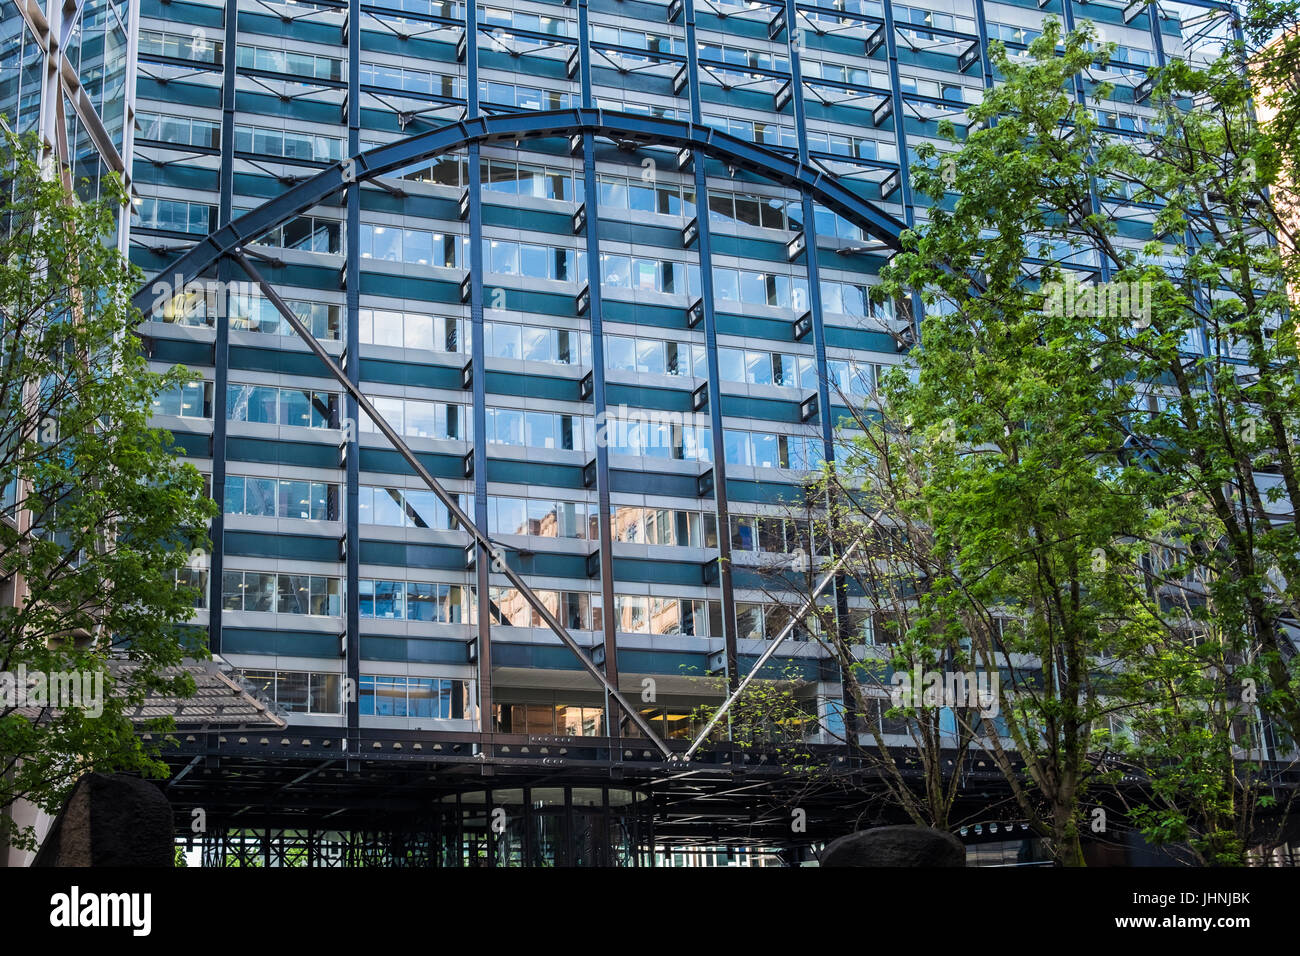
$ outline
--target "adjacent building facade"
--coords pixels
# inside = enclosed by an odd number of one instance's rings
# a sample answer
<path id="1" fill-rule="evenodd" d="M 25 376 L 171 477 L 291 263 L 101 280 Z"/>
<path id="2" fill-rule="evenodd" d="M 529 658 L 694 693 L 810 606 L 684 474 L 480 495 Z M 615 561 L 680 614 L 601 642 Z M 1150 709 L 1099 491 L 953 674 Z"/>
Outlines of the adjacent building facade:
<path id="1" fill-rule="evenodd" d="M 0 118 L 12 132 L 39 134 L 48 165 L 80 199 L 97 198 L 103 176 L 113 172 L 129 184 L 131 169 L 138 5 L 127 0 L 90 0 L 62 5 L 54 0 L 5 0 L 0 5 Z M 50 818 L 24 800 L 9 810 L 19 826 L 33 825 L 42 836 Z M 23 583 L 10 577 L 0 589 L 0 603 L 10 606 L 23 599 Z M 0 860 L 0 865 L 25 865 L 33 854 L 9 849 Z M 131 217 L 121 216 L 115 240 L 126 253 Z M 0 489 L 0 502 L 11 507 L 15 501 L 13 485 Z M 25 521 L 6 506 L 4 521 Z"/>

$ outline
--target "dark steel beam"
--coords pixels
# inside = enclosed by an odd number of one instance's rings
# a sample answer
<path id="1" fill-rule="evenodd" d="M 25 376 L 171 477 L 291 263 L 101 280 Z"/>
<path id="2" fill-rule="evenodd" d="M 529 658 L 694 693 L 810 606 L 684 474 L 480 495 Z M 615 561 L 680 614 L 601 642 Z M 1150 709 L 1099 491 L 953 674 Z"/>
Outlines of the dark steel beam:
<path id="1" fill-rule="evenodd" d="M 483 218 L 482 214 L 480 149 L 478 143 L 470 143 L 467 151 L 468 229 L 469 242 L 467 267 L 470 284 L 469 311 L 470 359 L 472 382 L 473 490 L 474 519 L 479 529 L 486 532 L 488 525 L 486 394 L 486 352 L 484 306 Z M 481 729 L 492 731 L 495 708 L 492 663 L 491 619 L 494 606 L 490 599 L 490 575 L 492 555 L 479 546 L 474 569 L 477 617 L 477 646 L 478 700 Z M 478 8 L 476 3 L 465 4 L 465 32 L 467 80 L 467 116 L 478 117 L 480 113 L 478 90 Z"/>
<path id="2" fill-rule="evenodd" d="M 224 256 L 352 185 L 475 143 L 511 142 L 540 137 L 564 137 L 578 133 L 656 145 L 690 148 L 731 166 L 811 194 L 813 200 L 850 220 L 895 250 L 906 225 L 839 183 L 831 175 L 776 152 L 700 124 L 588 108 L 498 115 L 467 119 L 362 153 L 346 160 L 297 185 L 203 238 L 159 275 L 165 279 L 179 274 L 184 282 L 194 279 Z M 152 305 L 151 281 L 135 295 L 135 305 L 143 311 Z"/>
<path id="3" fill-rule="evenodd" d="M 344 696 L 345 720 L 349 738 L 359 740 L 360 676 L 360 523 L 359 502 L 360 480 L 360 430 L 358 426 L 344 436 L 346 443 L 340 450 L 345 456 L 345 573 L 346 577 L 345 638 L 345 669 L 351 694 Z M 359 0 L 348 0 L 347 12 L 348 68 L 349 82 L 347 112 L 349 150 L 358 151 L 361 125 L 359 87 L 361 16 Z M 360 257 L 348 254 L 345 267 L 346 321 L 345 371 L 353 385 L 360 384 L 359 315 Z M 346 222 L 347 237 L 358 236 L 360 227 L 360 187 L 356 184 L 347 193 Z M 359 422 L 357 402 L 349 395 L 346 399 L 346 419 Z"/>

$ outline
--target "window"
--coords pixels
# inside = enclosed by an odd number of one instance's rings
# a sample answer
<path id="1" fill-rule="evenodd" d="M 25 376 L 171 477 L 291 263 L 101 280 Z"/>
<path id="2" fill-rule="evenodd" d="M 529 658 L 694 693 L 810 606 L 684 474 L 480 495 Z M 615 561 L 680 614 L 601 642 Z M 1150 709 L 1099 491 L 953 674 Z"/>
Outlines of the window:
<path id="1" fill-rule="evenodd" d="M 380 396 L 366 396 L 376 411 L 394 430 L 409 437 L 413 437 L 460 441 L 469 440 L 469 420 L 466 408 L 455 404 Z M 360 415 L 360 431 L 367 433 L 376 433 L 378 428 L 363 411 Z"/>
<path id="2" fill-rule="evenodd" d="M 358 687 L 359 714 L 363 716 L 424 718 L 431 719 L 473 719 L 472 682 L 458 679 L 373 675 L 360 675 Z"/>
<path id="3" fill-rule="evenodd" d="M 465 267 L 468 238 L 448 233 L 436 233 L 425 230 L 404 228 L 400 226 L 362 223 L 359 230 L 358 249 L 360 257 L 436 267 L 461 269 Z"/>
<path id="4" fill-rule="evenodd" d="M 507 160 L 481 159 L 481 175 L 482 187 L 485 192 L 527 196 L 568 201 L 581 201 L 582 179 L 568 170 L 530 165 Z"/>
<path id="5" fill-rule="evenodd" d="M 286 336 L 297 336 L 295 332 L 270 301 L 258 295 L 246 296 L 233 296 L 228 299 L 227 306 L 231 328 L 243 331 Z M 341 306 L 335 304 L 290 300 L 286 303 L 295 316 L 303 322 L 317 339 L 340 340 L 342 332 Z"/>
<path id="6" fill-rule="evenodd" d="M 337 81 L 342 79 L 342 65 L 340 60 L 334 58 L 290 51 L 242 45 L 237 46 L 236 64 L 241 68 L 260 70 L 285 74 L 297 78 L 320 79 Z"/>
<path id="7" fill-rule="evenodd" d="M 459 623 L 467 616 L 464 612 L 465 592 L 461 586 L 420 582 L 407 582 L 407 614 L 409 620 L 439 623 Z"/>
<path id="8" fill-rule="evenodd" d="M 220 144 L 220 122 L 144 112 L 137 112 L 136 121 L 140 128 L 139 138 L 143 140 L 152 140 L 186 146 L 194 146 L 208 148 L 218 148 Z M 143 38 L 146 31 L 142 31 L 141 37 L 143 46 Z"/>
<path id="9" fill-rule="evenodd" d="M 315 575 L 283 574 L 277 575 L 277 612 L 283 614 L 301 614 L 317 616 L 337 616 L 341 615 L 340 579 Z"/>
<path id="10" fill-rule="evenodd" d="M 489 497 L 489 533 L 526 535 L 565 538 L 587 538 L 587 521 L 588 505 L 584 502 L 559 501 L 502 497 Z"/>
<path id="11" fill-rule="evenodd" d="M 139 217 L 138 228 L 197 234 L 205 234 L 211 231 L 211 225 L 216 222 L 216 206 L 202 203 L 143 197 L 135 200 L 133 211 Z"/>
<path id="12" fill-rule="evenodd" d="M 337 137 L 299 132 L 287 129 L 276 129 L 239 124 L 234 127 L 235 152 L 251 153 L 323 163 L 336 162 L 342 159 L 344 154 L 343 140 Z M 220 135 L 214 132 L 212 146 Z"/>
<path id="13" fill-rule="evenodd" d="M 652 413 L 648 416 L 640 410 L 627 410 L 624 417 L 614 414 L 608 416 L 602 426 L 602 436 L 612 453 L 680 460 L 710 460 L 710 429 L 705 427 L 656 422 Z"/>
<path id="14" fill-rule="evenodd" d="M 770 306 L 801 311 L 808 307 L 807 283 L 805 278 L 779 274 L 759 273 L 714 266 L 713 271 L 715 300 Z"/>
<path id="15" fill-rule="evenodd" d="M 270 230 L 253 241 L 258 244 L 281 248 L 312 252 L 339 254 L 343 251 L 343 225 L 341 221 L 324 217 L 299 216 L 284 225 Z M 238 215 L 245 210 L 237 210 Z"/>
<path id="16" fill-rule="evenodd" d="M 271 386 L 243 385 L 232 384 L 227 387 L 227 420 L 312 428 L 338 428 L 338 395 L 334 393 L 293 389 L 282 389 Z"/>
<path id="17" fill-rule="evenodd" d="M 783 199 L 745 194 L 736 194 L 712 191 L 709 196 L 710 223 L 715 225 L 732 223 L 756 227 L 783 230 L 787 228 L 786 208 L 787 202 Z"/>
<path id="18" fill-rule="evenodd" d="M 241 675 L 245 683 L 250 684 L 256 695 L 276 705 L 280 710 L 295 713 L 337 715 L 342 713 L 342 675 L 329 673 L 258 670 L 244 670 Z"/>
<path id="19" fill-rule="evenodd" d="M 363 618 L 417 621 L 435 623 L 460 623 L 463 618 L 463 588 L 457 585 L 440 584 L 429 582 L 410 582 L 363 579 L 359 583 L 359 596 L 360 614 Z"/>
<path id="20" fill-rule="evenodd" d="M 205 381 L 195 381 L 171 387 L 155 396 L 152 405 L 153 414 L 193 418 L 212 418 L 212 410 L 213 384 Z"/>
<path id="21" fill-rule="evenodd" d="M 599 210 L 602 215 L 626 210 L 676 216 L 687 218 L 695 215 L 694 189 L 687 185 L 658 179 L 646 180 L 601 173 L 599 177 Z"/>
<path id="22" fill-rule="evenodd" d="M 602 285 L 609 288 L 619 288 L 676 295 L 694 295 L 699 287 L 698 265 L 668 260 L 655 260 L 602 253 L 601 258 Z"/>
<path id="23" fill-rule="evenodd" d="M 454 520 L 450 512 L 432 491 L 421 489 L 398 489 L 363 485 L 358 490 L 360 523 L 398 527 L 410 527 L 443 530 L 457 530 Z M 465 497 L 457 495 L 455 500 L 462 508 L 466 505 Z"/>
<path id="24" fill-rule="evenodd" d="M 820 467 L 823 458 L 819 439 L 795 435 L 786 435 L 730 429 L 724 429 L 724 453 L 728 464 L 765 468 L 777 468 L 799 470 L 814 470 Z"/>
<path id="25" fill-rule="evenodd" d="M 208 594 L 209 580 L 208 571 L 204 569 L 187 567 L 176 570 L 176 585 L 181 588 L 192 588 L 196 590 L 194 609 L 206 609 L 208 605 Z"/>
<path id="26" fill-rule="evenodd" d="M 380 87 L 385 93 L 405 92 L 427 97 L 435 95 L 458 98 L 464 98 L 465 82 L 458 77 L 409 68 L 363 62 L 359 65 L 358 78 L 360 86 Z"/>
<path id="27" fill-rule="evenodd" d="M 202 30 L 196 35 L 182 35 L 153 30 L 139 30 L 139 51 L 142 56 L 165 56 L 193 62 L 199 62 L 220 65 L 222 61 L 222 42 L 208 39 Z"/>
<path id="28" fill-rule="evenodd" d="M 494 274 L 509 275 L 574 282 L 585 279 L 586 255 L 582 250 L 523 243 L 502 239 L 483 239 L 483 261 L 487 271 Z"/>
<path id="29" fill-rule="evenodd" d="M 243 571 L 224 571 L 223 576 L 222 610 L 312 615 L 317 616 L 341 616 L 341 579 L 326 576 Z"/>
<path id="30" fill-rule="evenodd" d="M 488 442 L 494 444 L 566 450 L 582 450 L 584 446 L 583 432 L 592 420 L 586 417 L 557 413 L 488 408 L 487 414 Z"/>
<path id="31" fill-rule="evenodd" d="M 404 619 L 406 615 L 405 596 L 405 582 L 381 581 L 362 579 L 359 583 L 360 616 L 368 618 L 395 619 Z"/>
<path id="32" fill-rule="evenodd" d="M 238 476 L 226 477 L 223 509 L 225 514 L 317 520 L 338 520 L 338 486 L 332 483 Z"/>
<path id="33" fill-rule="evenodd" d="M 479 86 L 479 96 L 482 101 L 496 105 L 512 106 L 530 110 L 553 110 L 566 109 L 573 105 L 573 96 L 565 92 L 542 89 L 494 81 L 480 81 Z"/>
<path id="34" fill-rule="evenodd" d="M 484 322 L 485 353 L 488 357 L 543 362 L 554 364 L 590 364 L 590 339 L 587 334 L 574 331 L 498 322 Z"/>

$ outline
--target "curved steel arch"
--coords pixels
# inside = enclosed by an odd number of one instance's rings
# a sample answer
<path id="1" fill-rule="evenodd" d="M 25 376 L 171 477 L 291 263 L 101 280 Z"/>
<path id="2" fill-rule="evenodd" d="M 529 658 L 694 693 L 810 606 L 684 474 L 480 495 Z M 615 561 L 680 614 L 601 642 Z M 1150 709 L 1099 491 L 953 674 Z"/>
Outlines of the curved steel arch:
<path id="1" fill-rule="evenodd" d="M 181 275 L 183 282 L 191 281 L 228 253 L 316 205 L 355 182 L 362 182 L 467 145 L 588 133 L 649 146 L 656 145 L 695 149 L 714 159 L 808 193 L 820 204 L 846 218 L 892 249 L 901 248 L 900 235 L 906 225 L 841 185 L 831 176 L 784 155 L 700 124 L 594 109 L 575 109 L 498 115 L 463 120 L 365 152 L 323 171 L 208 235 L 156 277 Z M 150 282 L 135 295 L 135 305 L 145 312 L 151 304 Z"/>

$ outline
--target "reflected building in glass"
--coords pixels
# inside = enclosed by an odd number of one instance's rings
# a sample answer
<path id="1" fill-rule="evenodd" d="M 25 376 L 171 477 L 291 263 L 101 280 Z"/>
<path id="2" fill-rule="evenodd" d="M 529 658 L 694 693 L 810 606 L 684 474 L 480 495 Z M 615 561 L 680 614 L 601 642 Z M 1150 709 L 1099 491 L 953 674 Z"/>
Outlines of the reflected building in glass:
<path id="1" fill-rule="evenodd" d="M 130 184 L 135 133 L 134 110 L 139 6 L 130 0 L 88 0 L 83 4 L 61 4 L 47 0 L 0 2 L 0 115 L 15 133 L 37 131 L 68 187 L 84 200 L 99 196 L 101 179 L 111 171 Z M 127 217 L 123 215 L 117 241 L 125 252 L 128 232 Z"/>

